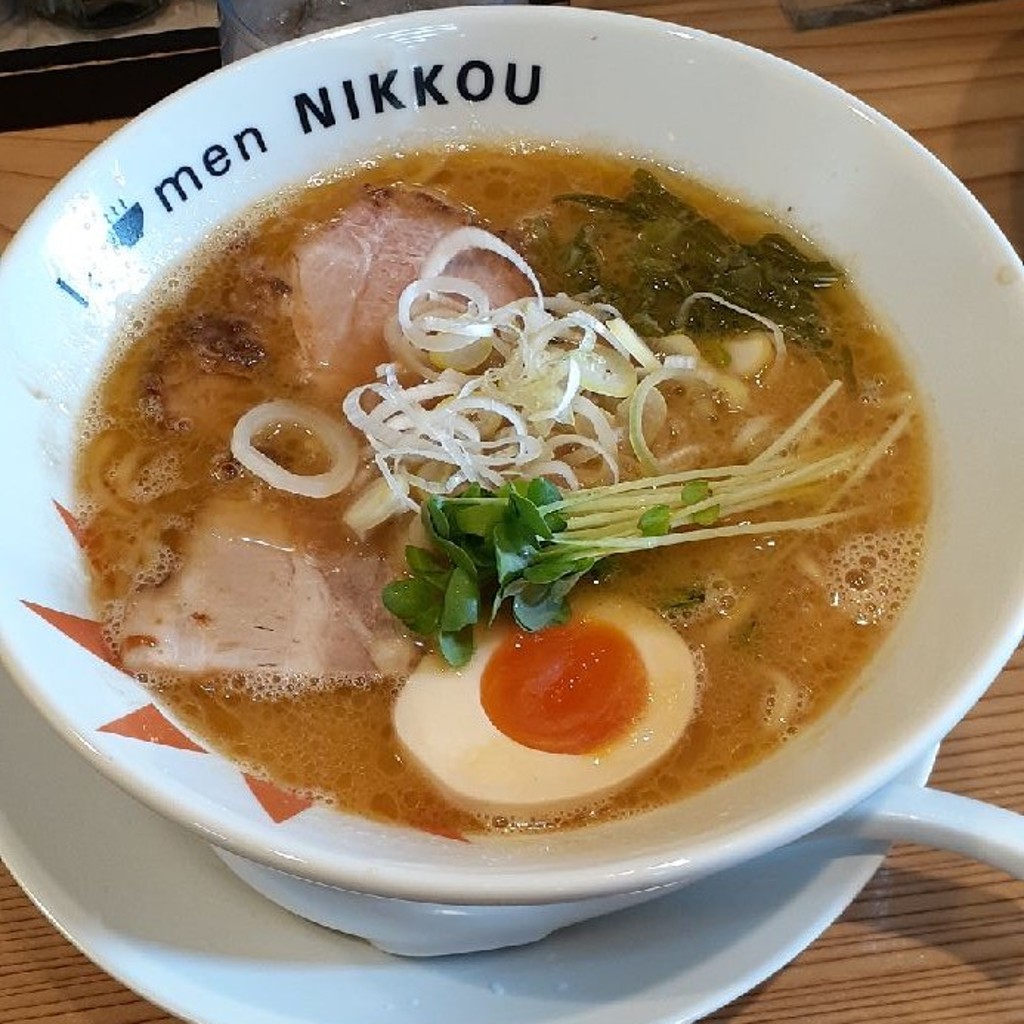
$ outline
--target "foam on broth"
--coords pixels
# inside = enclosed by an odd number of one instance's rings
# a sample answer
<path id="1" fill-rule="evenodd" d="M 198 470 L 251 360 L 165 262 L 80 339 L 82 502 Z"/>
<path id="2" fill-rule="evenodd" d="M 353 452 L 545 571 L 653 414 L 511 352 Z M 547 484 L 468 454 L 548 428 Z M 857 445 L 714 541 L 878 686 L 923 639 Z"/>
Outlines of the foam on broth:
<path id="1" fill-rule="evenodd" d="M 368 184 L 405 182 L 428 186 L 473 209 L 492 231 L 506 232 L 565 192 L 621 194 L 637 165 L 622 159 L 591 154 L 486 149 L 399 156 L 349 176 L 285 196 L 212 241 L 156 290 L 149 310 L 136 321 L 106 373 L 84 427 L 78 470 L 79 514 L 86 526 L 94 600 L 117 652 L 124 597 L 134 587 L 158 585 L 174 573 L 194 515 L 215 492 L 284 517 L 311 550 L 358 550 L 360 543 L 341 524 L 346 495 L 317 502 L 274 491 L 244 473 L 230 458 L 227 440 L 238 417 L 258 402 L 287 396 L 336 416 L 343 393 L 372 375 L 372 365 L 355 365 L 335 401 L 318 396 L 294 377 L 294 337 L 283 287 L 295 242 L 309 227 L 329 220 Z M 917 420 L 862 485 L 871 514 L 810 534 L 731 538 L 618 558 L 593 586 L 616 590 L 662 612 L 692 647 L 700 667 L 700 707 L 683 740 L 660 766 L 605 803 L 573 816 L 572 823 L 641 811 L 699 790 L 762 759 L 835 702 L 876 650 L 914 581 L 929 496 L 924 428 Z M 357 813 L 448 833 L 493 828 L 545 828 L 565 822 L 479 820 L 449 805 L 404 759 L 395 741 L 389 712 L 399 680 L 304 678 L 258 673 L 145 680 L 180 721 L 248 770 Z M 829 380 L 821 362 L 791 346 L 786 375 L 768 388 L 752 387 L 751 407 L 739 414 L 708 391 L 670 409 L 670 444 L 697 446 L 703 466 L 745 461 L 811 403 Z M 216 382 L 193 422 L 170 422 L 158 415 L 146 378 L 185 320 L 201 314 L 255 323 L 268 358 L 258 374 Z M 891 418 L 891 405 L 913 389 L 892 342 L 881 334 L 848 284 L 830 288 L 825 299 L 832 330 L 854 353 L 858 388 L 847 388 L 824 411 L 816 428 L 822 437 L 878 437 Z M 734 234 L 747 239 L 780 229 L 778 223 L 679 176 L 658 170 L 670 188 Z M 389 552 L 401 551 L 407 526 L 380 529 L 371 541 Z M 755 433 L 737 450 L 742 423 L 760 418 L 769 424 L 767 435 Z M 389 358 L 382 344 L 372 363 Z"/>

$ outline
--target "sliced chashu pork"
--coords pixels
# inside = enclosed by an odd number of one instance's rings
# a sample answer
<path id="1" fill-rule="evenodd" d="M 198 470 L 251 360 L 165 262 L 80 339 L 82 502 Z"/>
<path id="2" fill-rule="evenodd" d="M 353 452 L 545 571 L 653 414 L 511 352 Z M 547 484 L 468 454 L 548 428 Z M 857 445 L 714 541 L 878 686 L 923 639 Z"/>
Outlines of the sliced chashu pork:
<path id="1" fill-rule="evenodd" d="M 209 431 L 223 420 L 225 409 L 243 409 L 259 395 L 253 383 L 265 370 L 270 360 L 254 322 L 241 318 L 202 313 L 177 322 L 151 359 L 143 378 L 143 406 L 149 417 L 168 429 L 179 431 Z"/>
<path id="2" fill-rule="evenodd" d="M 296 249 L 292 277 L 293 324 L 308 373 L 315 384 L 326 389 L 346 388 L 373 379 L 375 366 L 382 361 L 380 345 L 386 323 L 394 317 L 402 290 L 419 276 L 421 263 L 442 237 L 471 222 L 470 212 L 426 190 L 400 186 L 368 189 L 335 220 L 311 233 Z M 471 279 L 486 290 L 494 307 L 528 294 L 528 283 L 511 264 L 487 251 L 473 251 L 456 258 L 447 273 Z"/>
<path id="3" fill-rule="evenodd" d="M 220 500 L 198 515 L 179 569 L 158 586 L 139 589 L 128 601 L 121 631 L 121 661 L 128 671 L 150 675 L 272 672 L 291 675 L 340 677 L 404 670 L 401 657 L 410 653 L 380 602 L 379 591 L 390 575 L 385 562 L 369 555 L 347 554 L 328 566 L 303 553 L 281 523 L 265 511 L 248 503 Z"/>

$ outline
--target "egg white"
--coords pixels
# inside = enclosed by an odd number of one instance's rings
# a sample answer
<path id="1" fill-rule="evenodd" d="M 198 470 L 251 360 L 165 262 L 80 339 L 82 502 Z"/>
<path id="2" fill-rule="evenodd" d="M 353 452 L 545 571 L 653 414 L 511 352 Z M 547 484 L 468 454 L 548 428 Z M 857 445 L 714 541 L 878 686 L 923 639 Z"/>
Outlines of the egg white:
<path id="1" fill-rule="evenodd" d="M 607 796 L 659 761 L 680 739 L 693 715 L 696 696 L 696 670 L 690 650 L 676 631 L 654 612 L 628 599 L 606 598 L 580 603 L 575 612 L 592 621 L 604 621 L 627 634 L 641 657 L 648 676 L 648 693 L 645 708 L 628 731 L 598 751 L 584 754 L 553 753 L 530 748 L 506 736 L 491 723 L 480 701 L 481 676 L 492 654 L 509 632 L 498 626 L 489 631 L 467 665 L 457 671 L 435 656 L 427 656 L 410 676 L 395 702 L 393 717 L 397 737 L 406 755 L 457 805 L 475 813 L 521 817 L 566 813 Z"/>

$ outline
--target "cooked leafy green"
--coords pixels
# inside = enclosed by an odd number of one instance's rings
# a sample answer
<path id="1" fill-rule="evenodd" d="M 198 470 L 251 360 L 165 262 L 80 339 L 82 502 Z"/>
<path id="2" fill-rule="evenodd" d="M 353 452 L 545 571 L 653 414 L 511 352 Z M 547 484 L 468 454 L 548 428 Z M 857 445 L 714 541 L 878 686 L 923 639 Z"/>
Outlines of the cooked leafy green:
<path id="1" fill-rule="evenodd" d="M 711 292 L 778 323 L 787 340 L 814 353 L 835 372 L 849 380 L 854 372 L 848 347 L 834 343 L 818 292 L 836 284 L 842 275 L 830 262 L 806 255 L 784 237 L 772 232 L 747 243 L 734 237 L 663 186 L 649 170 L 636 170 L 629 190 L 620 198 L 581 193 L 559 195 L 553 215 L 535 219 L 526 225 L 524 244 L 527 256 L 549 291 L 562 291 L 613 304 L 639 333 L 652 337 L 685 330 L 712 363 L 722 364 L 721 336 L 750 328 L 750 319 L 715 302 L 695 300 L 683 319 L 680 312 L 685 300 L 695 293 Z M 570 208 L 587 212 L 586 220 L 572 215 Z"/>

